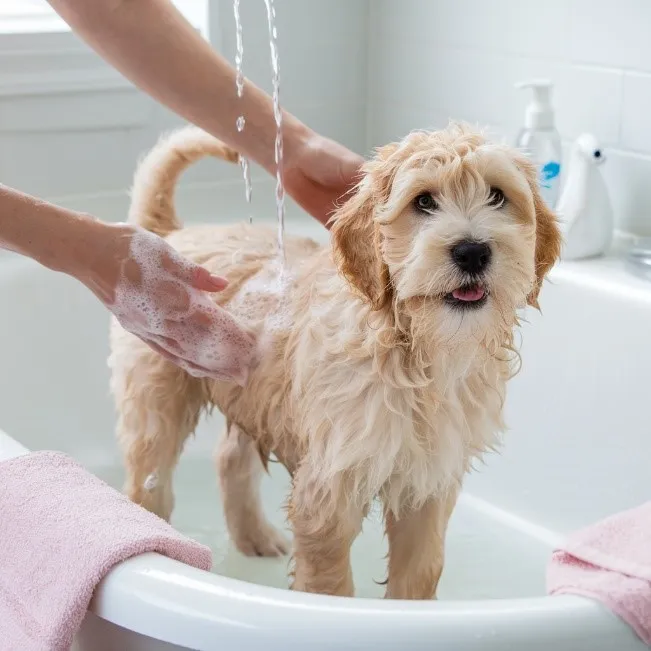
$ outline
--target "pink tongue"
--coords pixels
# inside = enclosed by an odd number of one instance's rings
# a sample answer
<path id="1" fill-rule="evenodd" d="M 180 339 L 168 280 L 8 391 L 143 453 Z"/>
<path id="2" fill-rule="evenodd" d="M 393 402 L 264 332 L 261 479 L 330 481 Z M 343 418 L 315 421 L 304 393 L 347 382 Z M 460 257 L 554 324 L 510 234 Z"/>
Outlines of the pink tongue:
<path id="1" fill-rule="evenodd" d="M 477 287 L 467 288 L 461 288 L 453 291 L 452 294 L 454 298 L 458 300 L 471 302 L 480 300 L 484 297 L 485 293 L 484 289 L 478 286 Z"/>

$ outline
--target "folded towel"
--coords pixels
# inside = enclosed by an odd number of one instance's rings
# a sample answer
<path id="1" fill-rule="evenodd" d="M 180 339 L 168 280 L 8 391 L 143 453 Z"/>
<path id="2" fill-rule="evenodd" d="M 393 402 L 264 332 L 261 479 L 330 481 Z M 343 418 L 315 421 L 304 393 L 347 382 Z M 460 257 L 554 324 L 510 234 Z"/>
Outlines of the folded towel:
<path id="1" fill-rule="evenodd" d="M 562 548 L 554 551 L 548 571 L 547 585 L 549 594 L 575 594 L 598 600 L 629 624 L 647 645 L 651 645 L 651 501 L 643 505 L 609 517 L 572 535 Z"/>
<path id="2" fill-rule="evenodd" d="M 161 519 L 135 504 L 83 468 L 69 456 L 54 452 L 37 452 L 0 463 L 0 648 L 15 651 L 68 651 L 85 614 L 95 587 L 114 565 L 130 557 L 146 552 L 157 552 L 201 569 L 210 570 L 212 554 L 208 548 L 183 536 Z"/>

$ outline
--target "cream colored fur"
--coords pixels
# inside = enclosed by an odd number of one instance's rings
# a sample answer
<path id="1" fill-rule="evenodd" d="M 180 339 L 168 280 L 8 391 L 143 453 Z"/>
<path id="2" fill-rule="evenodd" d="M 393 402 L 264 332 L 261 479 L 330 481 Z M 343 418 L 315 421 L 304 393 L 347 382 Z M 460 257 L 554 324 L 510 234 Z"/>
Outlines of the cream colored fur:
<path id="1" fill-rule="evenodd" d="M 230 280 L 230 286 L 215 299 L 260 333 L 261 360 L 244 389 L 231 384 L 192 378 L 151 351 L 114 322 L 111 333 L 112 386 L 119 414 L 118 436 L 125 453 L 130 498 L 168 519 L 173 508 L 172 473 L 187 437 L 192 433 L 202 409 L 217 407 L 230 422 L 217 454 L 227 523 L 235 542 L 243 553 L 269 555 L 286 552 L 286 541 L 265 521 L 256 492 L 259 467 L 273 453 L 293 475 L 288 514 L 294 536 L 294 589 L 350 596 L 354 591 L 348 551 L 374 498 L 384 501 L 390 550 L 387 597 L 420 599 L 433 597 L 442 570 L 445 530 L 464 476 L 474 460 L 499 443 L 506 382 L 516 369 L 518 358 L 512 344 L 518 309 L 536 304 L 543 278 L 557 258 L 560 244 L 556 220 L 538 196 L 535 171 L 527 160 L 505 146 L 491 144 L 469 127 L 454 124 L 439 132 L 413 132 L 401 142 L 383 147 L 365 164 L 363 180 L 332 219 L 332 245 L 322 248 L 310 240 L 287 236 L 287 269 L 279 274 L 274 229 L 244 225 L 181 228 L 172 207 L 172 191 L 180 172 L 191 162 L 209 153 L 235 160 L 236 154 L 205 133 L 189 127 L 161 141 L 137 171 L 131 219 L 164 236 L 178 251 Z M 449 255 L 452 245 L 467 238 L 490 242 L 493 260 L 481 280 L 489 295 L 485 306 L 474 310 L 457 310 L 444 299 L 466 280 Z M 414 208 L 414 198 L 424 191 L 435 197 L 439 207 L 430 215 Z M 490 205 L 493 188 L 499 188 L 507 199 L 503 206 Z M 153 489 L 144 482 L 154 472 L 159 482 Z"/>

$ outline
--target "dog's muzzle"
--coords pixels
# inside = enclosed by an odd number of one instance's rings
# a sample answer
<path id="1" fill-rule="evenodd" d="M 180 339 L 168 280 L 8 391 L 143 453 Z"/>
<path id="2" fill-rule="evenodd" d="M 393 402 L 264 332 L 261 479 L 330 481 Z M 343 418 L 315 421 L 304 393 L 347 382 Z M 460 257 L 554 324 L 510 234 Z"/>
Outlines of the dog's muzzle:
<path id="1" fill-rule="evenodd" d="M 455 265 L 469 280 L 445 296 L 445 301 L 448 305 L 460 309 L 475 309 L 481 307 L 487 302 L 488 292 L 481 278 L 491 263 L 492 253 L 490 245 L 484 242 L 469 240 L 463 240 L 452 247 L 450 254 Z"/>

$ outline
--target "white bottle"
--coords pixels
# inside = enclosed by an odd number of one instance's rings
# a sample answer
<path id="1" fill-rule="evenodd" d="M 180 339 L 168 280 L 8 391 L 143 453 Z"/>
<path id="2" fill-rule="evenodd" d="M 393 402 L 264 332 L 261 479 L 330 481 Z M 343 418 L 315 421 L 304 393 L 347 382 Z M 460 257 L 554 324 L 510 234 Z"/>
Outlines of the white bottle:
<path id="1" fill-rule="evenodd" d="M 529 88 L 533 89 L 533 98 L 526 110 L 524 127 L 517 137 L 516 146 L 529 156 L 536 165 L 539 171 L 539 182 L 541 195 L 551 209 L 555 208 L 559 196 L 562 150 L 561 138 L 554 124 L 554 111 L 550 100 L 552 84 L 549 80 L 541 79 L 537 79 L 516 84 L 517 89 Z"/>
<path id="2" fill-rule="evenodd" d="M 562 257 L 567 260 L 577 260 L 603 255 L 610 247 L 612 242 L 614 226 L 613 210 L 606 184 L 601 171 L 601 167 L 606 159 L 602 149 L 594 135 L 585 132 L 574 142 L 570 152 L 568 164 L 565 168 L 565 181 L 563 191 L 556 206 L 556 211 L 560 219 L 564 242 Z"/>

